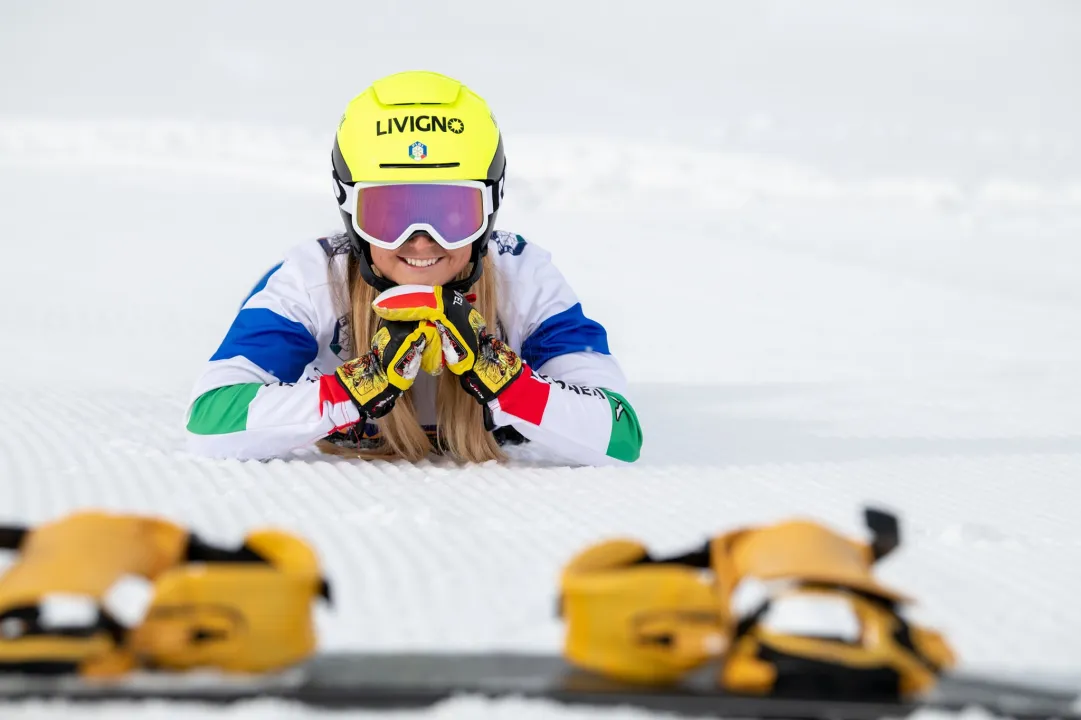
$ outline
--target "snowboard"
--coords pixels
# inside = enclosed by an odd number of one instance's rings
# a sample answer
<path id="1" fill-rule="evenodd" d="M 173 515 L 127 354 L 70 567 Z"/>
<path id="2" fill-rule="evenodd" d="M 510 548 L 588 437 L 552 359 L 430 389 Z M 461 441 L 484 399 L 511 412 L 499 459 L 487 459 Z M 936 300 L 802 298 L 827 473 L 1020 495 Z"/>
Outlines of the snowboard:
<path id="1" fill-rule="evenodd" d="M 928 696 L 912 703 L 874 697 L 839 699 L 732 695 L 715 689 L 709 667 L 703 669 L 677 685 L 660 688 L 615 681 L 570 667 L 560 656 L 517 654 L 340 654 L 327 653 L 282 673 L 240 677 L 207 672 L 173 673 L 137 672 L 118 681 L 93 680 L 67 676 L 0 675 L 0 702 L 39 699 L 79 701 L 118 701 L 161 700 L 226 703 L 263 698 L 275 698 L 328 708 L 384 709 L 423 708 L 456 696 L 532 698 L 579 706 L 621 706 L 691 717 L 800 718 L 811 720 L 866 720 L 904 717 L 922 709 L 956 713 L 976 707 L 993 716 L 1033 719 L 1081 720 L 1081 683 L 1076 691 L 974 675 L 952 674 L 944 677 Z"/>

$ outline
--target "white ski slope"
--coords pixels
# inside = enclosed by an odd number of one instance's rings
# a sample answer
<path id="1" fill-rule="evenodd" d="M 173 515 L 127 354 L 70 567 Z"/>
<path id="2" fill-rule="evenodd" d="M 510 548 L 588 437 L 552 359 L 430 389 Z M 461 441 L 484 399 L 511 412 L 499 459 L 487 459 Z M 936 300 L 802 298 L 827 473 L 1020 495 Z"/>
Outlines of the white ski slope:
<path id="1" fill-rule="evenodd" d="M 318 613 L 321 641 L 326 649 L 559 649 L 560 629 L 551 614 L 558 570 L 573 553 L 604 536 L 634 535 L 661 551 L 682 549 L 736 525 L 807 515 L 859 534 L 863 503 L 880 503 L 901 513 L 906 542 L 881 575 L 922 600 L 914 615 L 945 630 L 969 670 L 1013 671 L 1081 680 L 1081 529 L 1081 83 L 1081 10 L 1070 3 L 647 2 L 267 3 L 13 2 L 0 13 L 0 518 L 35 523 L 81 507 L 162 513 L 223 541 L 266 523 L 297 530 L 315 542 L 337 589 L 338 607 Z M 248 287 L 293 243 L 339 226 L 326 172 L 334 124 L 347 100 L 377 76 L 409 67 L 431 67 L 460 77 L 491 101 L 506 137 L 510 176 L 501 224 L 551 249 L 627 370 L 647 436 L 642 461 L 627 468 L 566 468 L 527 454 L 508 467 L 350 462 L 311 456 L 267 463 L 209 462 L 183 453 L 181 421 L 190 383 L 223 334 Z M 3 707 L 2 717 L 307 717 L 301 708 L 263 702 L 216 709 L 148 705 L 95 708 L 36 702 Z M 540 703 L 462 698 L 423 712 L 347 715 L 432 719 L 650 717 L 638 712 L 573 710 Z"/>

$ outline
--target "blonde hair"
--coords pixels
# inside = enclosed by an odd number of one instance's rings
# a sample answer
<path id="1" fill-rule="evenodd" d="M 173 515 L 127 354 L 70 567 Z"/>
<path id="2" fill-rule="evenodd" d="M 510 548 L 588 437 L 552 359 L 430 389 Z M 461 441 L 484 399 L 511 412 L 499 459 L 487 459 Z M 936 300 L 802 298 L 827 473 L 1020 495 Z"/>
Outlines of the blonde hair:
<path id="1" fill-rule="evenodd" d="M 492 434 L 485 429 L 481 404 L 463 390 L 457 375 L 445 369 L 438 379 L 436 401 L 437 433 L 436 450 L 459 461 L 480 463 L 491 460 L 503 460 L 505 456 Z M 319 442 L 321 449 L 332 454 L 374 459 L 388 459 L 399 458 L 414 462 L 425 458 L 433 449 L 433 444 L 417 419 L 410 389 L 399 397 L 390 413 L 373 421 L 378 425 L 382 442 L 380 446 L 372 449 L 347 450 L 327 441 Z M 364 280 L 359 271 L 357 258 L 350 253 L 346 281 L 348 292 L 347 303 L 353 347 L 358 355 L 369 348 L 378 319 L 371 306 L 378 292 Z M 482 260 L 483 274 L 469 292 L 476 294 L 474 305 L 489 323 L 489 332 L 496 333 L 498 286 L 497 271 L 491 258 L 486 255 Z M 467 277 L 473 265 L 469 265 L 459 278 Z"/>

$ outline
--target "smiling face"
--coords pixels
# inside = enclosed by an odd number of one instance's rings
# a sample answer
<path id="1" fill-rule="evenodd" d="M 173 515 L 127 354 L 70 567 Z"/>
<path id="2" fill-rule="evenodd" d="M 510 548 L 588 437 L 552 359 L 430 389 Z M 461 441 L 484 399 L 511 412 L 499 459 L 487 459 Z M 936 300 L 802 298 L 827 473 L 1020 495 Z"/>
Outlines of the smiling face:
<path id="1" fill-rule="evenodd" d="M 371 245 L 372 264 L 382 275 L 399 285 L 416 284 L 434 286 L 447 284 L 457 277 L 469 263 L 471 252 L 471 245 L 453 250 L 446 250 L 425 233 L 418 233 L 396 250 L 387 250 Z"/>

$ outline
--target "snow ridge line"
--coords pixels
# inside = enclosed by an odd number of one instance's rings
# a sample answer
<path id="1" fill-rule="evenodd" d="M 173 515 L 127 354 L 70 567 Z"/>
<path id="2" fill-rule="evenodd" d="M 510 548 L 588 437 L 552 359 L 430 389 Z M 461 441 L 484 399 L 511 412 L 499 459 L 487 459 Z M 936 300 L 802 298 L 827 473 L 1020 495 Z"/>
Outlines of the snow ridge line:
<path id="1" fill-rule="evenodd" d="M 593 209 L 610 205 L 625 206 L 637 196 L 660 193 L 682 205 L 734 211 L 751 203 L 776 201 L 818 203 L 862 201 L 908 203 L 948 208 L 967 206 L 1025 209 L 1050 208 L 1081 208 L 1081 178 L 1063 183 L 1039 183 L 1007 177 L 993 177 L 972 185 L 947 177 L 900 176 L 842 180 L 823 170 L 773 156 L 705 150 L 675 143 L 578 136 L 520 135 L 515 138 L 509 183 L 523 185 L 523 193 L 535 204 L 564 209 Z M 256 186 L 306 193 L 329 193 L 329 137 L 302 129 L 178 120 L 81 120 L 0 118 L 0 164 L 42 168 L 151 170 L 182 175 L 242 180 Z"/>

